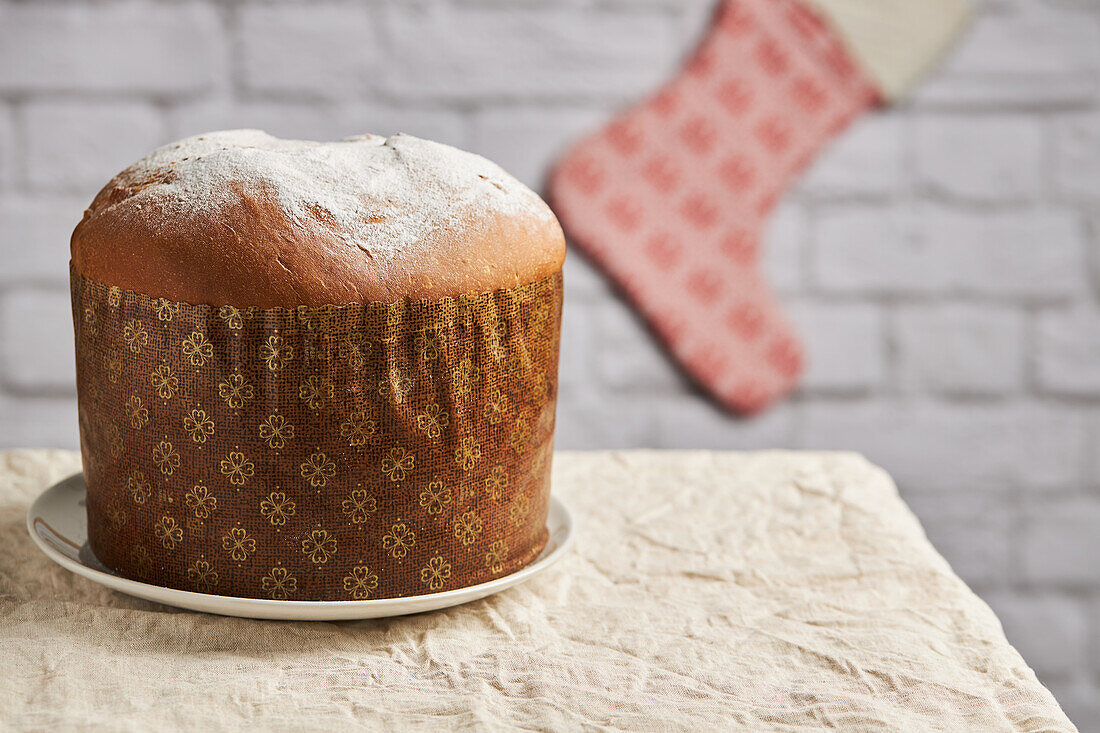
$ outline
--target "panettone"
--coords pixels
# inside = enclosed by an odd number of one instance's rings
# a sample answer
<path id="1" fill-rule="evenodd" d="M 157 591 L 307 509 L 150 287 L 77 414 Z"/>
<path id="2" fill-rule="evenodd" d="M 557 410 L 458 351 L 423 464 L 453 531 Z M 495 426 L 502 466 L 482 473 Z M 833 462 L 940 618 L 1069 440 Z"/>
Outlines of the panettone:
<path id="1" fill-rule="evenodd" d="M 534 193 L 484 158 L 409 136 L 364 136 L 331 143 L 279 140 L 259 131 L 228 131 L 193 137 L 159 149 L 119 174 L 99 193 L 72 236 L 72 280 L 81 432 L 91 549 L 103 563 L 125 576 L 172 587 L 234 596 L 304 600 L 358 600 L 430 593 L 480 583 L 516 570 L 536 558 L 545 543 L 553 433 L 564 239 L 554 215 Z"/>

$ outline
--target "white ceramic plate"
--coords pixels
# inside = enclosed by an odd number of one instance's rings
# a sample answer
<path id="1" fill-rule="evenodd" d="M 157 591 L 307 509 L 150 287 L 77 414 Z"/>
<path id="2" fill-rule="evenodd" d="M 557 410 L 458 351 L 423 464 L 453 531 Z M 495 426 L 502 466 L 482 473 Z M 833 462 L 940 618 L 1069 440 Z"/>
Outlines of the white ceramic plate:
<path id="1" fill-rule="evenodd" d="M 548 520 L 549 540 L 544 550 L 533 563 L 509 575 L 481 584 L 444 592 L 401 598 L 355 601 L 287 601 L 228 597 L 167 588 L 120 577 L 97 560 L 87 544 L 85 497 L 86 487 L 82 474 L 76 474 L 49 488 L 35 500 L 28 511 L 27 524 L 32 539 L 45 554 L 61 566 L 79 575 L 118 591 L 147 600 L 188 609 L 221 615 L 282 620 L 336 620 L 363 619 L 404 615 L 446 608 L 476 600 L 509 588 L 542 572 L 561 559 L 573 540 L 575 529 L 571 514 L 555 497 L 551 498 Z"/>

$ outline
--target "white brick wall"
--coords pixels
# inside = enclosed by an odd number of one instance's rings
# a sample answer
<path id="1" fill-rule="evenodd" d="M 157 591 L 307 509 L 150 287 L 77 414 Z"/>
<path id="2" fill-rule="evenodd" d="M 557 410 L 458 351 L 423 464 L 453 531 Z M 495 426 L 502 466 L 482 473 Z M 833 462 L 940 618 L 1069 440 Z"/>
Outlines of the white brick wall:
<path id="1" fill-rule="evenodd" d="M 862 451 L 891 471 L 936 545 L 1001 615 L 1007 631 L 1083 729 L 1100 729 L 1100 350 L 1100 6 L 1091 0 L 981 0 L 979 17 L 957 53 L 906 105 L 863 119 L 820 160 L 780 207 L 767 232 L 763 265 L 809 345 L 809 369 L 803 387 L 790 401 L 753 420 L 736 420 L 713 408 L 668 360 L 610 288 L 576 253 L 569 257 L 558 441 L 560 447 L 844 448 Z M 67 236 L 98 187 L 129 161 L 157 143 L 215 128 L 256 125 L 282 135 L 319 138 L 401 130 L 478 150 L 538 187 L 551 160 L 574 139 L 665 78 L 695 41 L 715 0 L 370 0 L 366 1 L 68 0 L 46 3 L 0 0 L 0 446 L 77 444 L 66 282 Z"/>

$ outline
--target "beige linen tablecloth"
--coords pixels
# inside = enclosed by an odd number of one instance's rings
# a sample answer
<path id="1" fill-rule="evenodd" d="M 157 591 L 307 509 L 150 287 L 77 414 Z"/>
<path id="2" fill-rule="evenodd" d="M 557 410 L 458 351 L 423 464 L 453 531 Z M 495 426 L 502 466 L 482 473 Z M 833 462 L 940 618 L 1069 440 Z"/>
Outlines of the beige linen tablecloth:
<path id="1" fill-rule="evenodd" d="M 557 455 L 553 489 L 580 521 L 579 538 L 570 556 L 543 576 L 494 597 L 450 610 L 388 620 L 338 623 L 294 623 L 234 619 L 181 611 L 127 597 L 70 574 L 42 556 L 28 538 L 23 520 L 28 503 L 49 483 L 80 468 L 72 453 L 29 451 L 0 454 L 0 728 L 221 729 L 319 730 L 355 724 L 369 727 L 702 730 L 716 729 L 1073 730 L 1056 702 L 1005 638 L 996 617 L 954 574 L 928 541 L 885 473 L 852 454 L 591 453 Z"/>

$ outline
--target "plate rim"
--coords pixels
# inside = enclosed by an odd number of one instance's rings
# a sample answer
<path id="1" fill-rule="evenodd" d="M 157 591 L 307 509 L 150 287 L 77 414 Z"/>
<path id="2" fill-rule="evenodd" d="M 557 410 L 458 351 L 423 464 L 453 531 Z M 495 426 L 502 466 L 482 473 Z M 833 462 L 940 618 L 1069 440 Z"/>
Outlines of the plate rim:
<path id="1" fill-rule="evenodd" d="M 79 483 L 83 493 L 87 491 L 83 473 L 77 472 L 53 483 L 34 498 L 26 512 L 26 528 L 33 542 L 49 559 L 72 573 L 132 597 L 188 610 L 236 617 L 284 620 L 348 620 L 391 617 L 442 609 L 474 601 L 510 588 L 551 567 L 561 560 L 573 544 L 577 531 L 577 520 L 565 504 L 554 494 L 549 497 L 550 511 L 561 515 L 561 526 L 550 533 L 559 535 L 557 546 L 547 554 L 510 574 L 478 584 L 440 592 L 394 598 L 322 601 L 312 600 L 280 600 L 208 594 L 163 586 L 127 578 L 95 568 L 61 553 L 41 536 L 36 525 L 40 522 L 60 539 L 75 548 L 75 543 L 54 530 L 38 510 L 49 494 L 63 491 L 70 482 Z M 232 606 L 255 610 L 258 614 L 234 612 Z M 84 513 L 82 521 L 86 527 L 87 519 Z M 216 610 L 219 605 L 227 606 L 222 610 Z"/>

